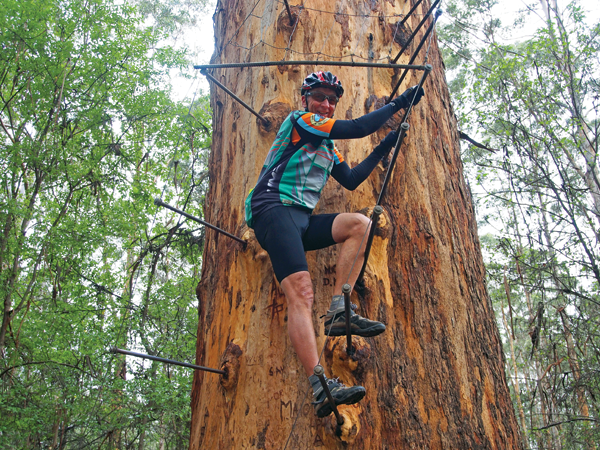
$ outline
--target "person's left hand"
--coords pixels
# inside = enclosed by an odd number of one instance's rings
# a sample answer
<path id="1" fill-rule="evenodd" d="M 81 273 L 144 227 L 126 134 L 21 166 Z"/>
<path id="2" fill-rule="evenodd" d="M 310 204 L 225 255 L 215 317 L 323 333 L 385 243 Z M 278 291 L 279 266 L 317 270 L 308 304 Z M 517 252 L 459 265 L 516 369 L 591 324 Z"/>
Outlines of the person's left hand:
<path id="1" fill-rule="evenodd" d="M 390 151 L 395 145 L 398 139 L 398 134 L 395 130 L 391 130 L 376 148 L 375 150 L 382 158 L 388 155 Z"/>

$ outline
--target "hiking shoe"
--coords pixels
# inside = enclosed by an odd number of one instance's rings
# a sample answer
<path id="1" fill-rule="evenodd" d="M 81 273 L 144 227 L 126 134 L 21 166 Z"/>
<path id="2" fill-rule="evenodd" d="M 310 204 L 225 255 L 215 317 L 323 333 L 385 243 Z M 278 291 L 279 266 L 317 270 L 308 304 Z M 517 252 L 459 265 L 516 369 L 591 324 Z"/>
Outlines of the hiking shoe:
<path id="1" fill-rule="evenodd" d="M 386 327 L 383 323 L 367 319 L 355 313 L 351 309 L 350 314 L 350 322 L 351 334 L 363 337 L 370 337 L 378 335 L 385 331 Z M 329 311 L 327 312 L 325 324 L 325 334 L 329 336 L 342 336 L 346 335 L 346 328 L 345 309 L 340 313 L 338 309 L 336 314 Z"/>
<path id="2" fill-rule="evenodd" d="M 338 379 L 327 379 L 327 384 L 336 405 L 349 405 L 357 403 L 365 396 L 366 392 L 365 388 L 361 386 L 356 386 L 348 387 L 338 381 Z M 315 401 L 312 402 L 316 415 L 320 418 L 326 417 L 333 412 L 333 408 L 322 386 L 319 381 L 318 388 L 317 385 L 313 385 L 314 395 Z"/>

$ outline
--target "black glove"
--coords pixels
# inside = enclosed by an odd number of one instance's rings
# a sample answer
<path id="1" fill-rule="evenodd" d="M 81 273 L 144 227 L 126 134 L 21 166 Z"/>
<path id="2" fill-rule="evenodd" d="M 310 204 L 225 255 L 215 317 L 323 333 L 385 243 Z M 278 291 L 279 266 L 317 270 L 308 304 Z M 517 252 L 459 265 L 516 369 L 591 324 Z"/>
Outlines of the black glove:
<path id="1" fill-rule="evenodd" d="M 403 108 L 407 108 L 411 103 L 414 97 L 413 105 L 417 105 L 423 96 L 424 94 L 424 90 L 421 86 L 417 91 L 418 85 L 412 87 L 407 89 L 404 93 L 399 96 L 392 102 L 396 104 L 398 110 Z"/>
<path id="2" fill-rule="evenodd" d="M 388 133 L 387 135 L 381 142 L 374 150 L 373 152 L 380 156 L 382 158 L 386 157 L 390 151 L 395 145 L 398 139 L 398 133 L 394 130 Z"/>

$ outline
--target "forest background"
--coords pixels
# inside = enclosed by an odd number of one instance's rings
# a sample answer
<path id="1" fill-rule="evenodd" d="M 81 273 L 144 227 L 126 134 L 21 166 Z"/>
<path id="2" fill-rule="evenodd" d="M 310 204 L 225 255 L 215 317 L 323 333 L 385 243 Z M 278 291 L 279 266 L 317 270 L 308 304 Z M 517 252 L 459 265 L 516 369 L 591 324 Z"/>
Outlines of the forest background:
<path id="1" fill-rule="evenodd" d="M 201 0 L 67 0 L 63 1 L 7 0 L 0 4 L 0 183 L 0 293 L 3 307 L 0 341 L 0 449 L 187 448 L 189 435 L 191 372 L 187 369 L 112 355 L 108 350 L 114 346 L 189 362 L 195 353 L 197 314 L 195 291 L 200 276 L 204 229 L 152 205 L 154 196 L 202 218 L 207 182 L 206 163 L 211 140 L 211 114 L 200 76 L 189 68 L 207 58 L 194 51 L 201 19 L 211 15 L 214 7 Z M 599 7 L 575 2 L 506 2 L 490 0 L 453 0 L 444 4 L 445 13 L 437 31 L 463 142 L 463 160 L 476 207 L 492 299 L 506 354 L 506 372 L 527 449 L 593 449 L 600 440 L 600 178 L 598 168 L 598 143 L 600 96 L 600 38 Z"/>

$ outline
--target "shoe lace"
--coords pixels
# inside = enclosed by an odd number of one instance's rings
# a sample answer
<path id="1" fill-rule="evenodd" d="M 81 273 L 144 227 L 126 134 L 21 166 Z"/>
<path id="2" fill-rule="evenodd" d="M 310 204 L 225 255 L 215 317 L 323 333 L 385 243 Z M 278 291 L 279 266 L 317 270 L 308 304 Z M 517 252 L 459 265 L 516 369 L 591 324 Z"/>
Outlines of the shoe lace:
<path id="1" fill-rule="evenodd" d="M 346 387 L 345 386 L 341 381 L 340 383 L 339 378 L 329 378 L 328 377 L 327 382 L 328 385 L 336 383 L 337 384 L 342 387 Z"/>
<path id="2" fill-rule="evenodd" d="M 353 303 L 350 303 L 350 308 L 352 311 L 356 311 L 358 307 L 358 305 Z M 328 315 L 326 314 L 322 315 L 318 318 L 322 319 Z"/>
<path id="3" fill-rule="evenodd" d="M 328 378 L 327 377 L 326 382 L 328 386 L 336 384 L 340 387 L 347 387 L 338 379 L 340 378 Z M 322 397 L 321 401 L 325 399 L 326 395 L 321 386 L 320 385 L 320 389 L 318 393 L 317 392 L 313 393 L 315 398 Z"/>

